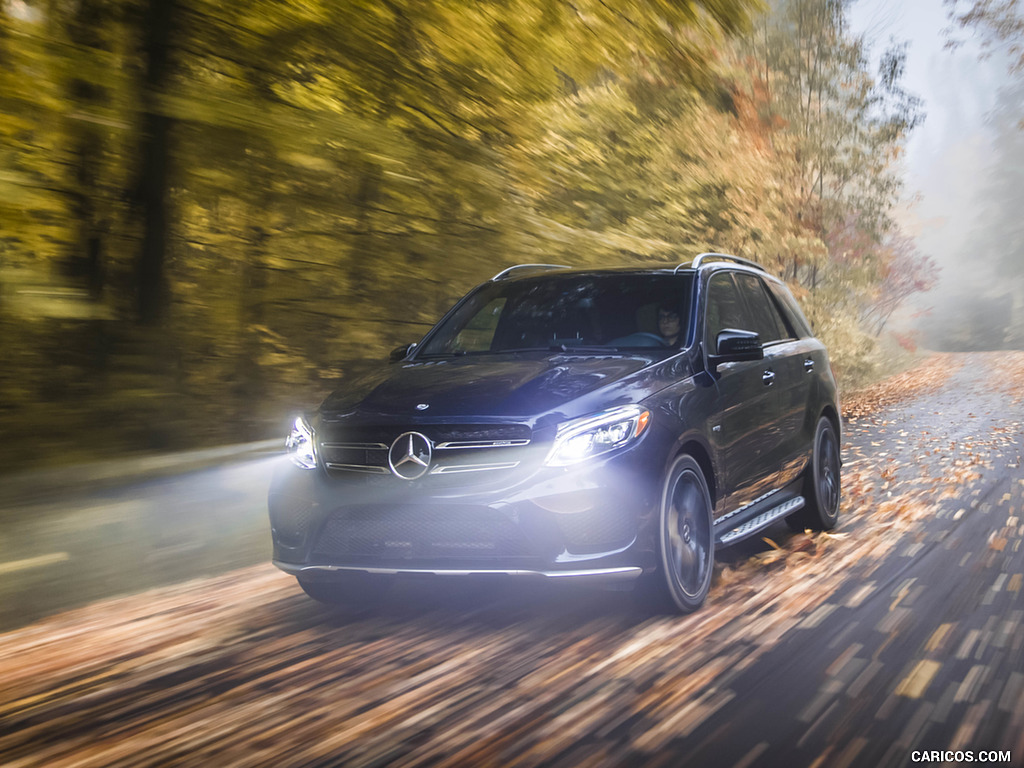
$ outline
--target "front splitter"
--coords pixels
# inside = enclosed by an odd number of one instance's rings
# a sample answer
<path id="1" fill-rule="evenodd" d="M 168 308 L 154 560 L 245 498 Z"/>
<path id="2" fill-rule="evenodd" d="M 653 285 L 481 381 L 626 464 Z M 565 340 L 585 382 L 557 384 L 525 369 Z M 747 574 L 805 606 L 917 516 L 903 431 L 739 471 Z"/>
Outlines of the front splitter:
<path id="1" fill-rule="evenodd" d="M 642 575 L 643 569 L 637 566 L 628 566 L 597 569 L 548 571 L 528 569 L 431 569 L 337 566 L 333 565 L 298 565 L 274 560 L 273 564 L 281 570 L 294 576 L 341 572 L 360 573 L 390 576 L 408 575 L 443 576 L 459 577 L 495 575 L 522 578 L 562 579 L 604 581 L 629 581 Z"/>

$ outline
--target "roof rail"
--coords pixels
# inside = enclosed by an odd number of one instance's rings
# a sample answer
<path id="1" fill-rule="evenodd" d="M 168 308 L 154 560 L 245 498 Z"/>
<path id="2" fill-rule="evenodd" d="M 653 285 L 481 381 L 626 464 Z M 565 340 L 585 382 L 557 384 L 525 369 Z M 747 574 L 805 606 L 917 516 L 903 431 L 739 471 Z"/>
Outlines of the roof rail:
<path id="1" fill-rule="evenodd" d="M 712 252 L 706 252 L 700 254 L 690 262 L 685 262 L 680 264 L 675 268 L 674 272 L 678 272 L 678 270 L 685 267 L 695 269 L 699 267 L 703 261 L 709 258 L 717 258 L 731 261 L 760 270 L 761 271 L 768 272 L 763 266 L 753 261 L 732 255 Z"/>
<path id="2" fill-rule="evenodd" d="M 490 279 L 496 281 L 503 279 L 515 270 L 528 268 L 533 269 L 549 270 L 554 269 L 568 269 L 572 268 L 565 265 L 543 264 L 529 264 L 521 264 L 512 266 L 500 272 Z"/>

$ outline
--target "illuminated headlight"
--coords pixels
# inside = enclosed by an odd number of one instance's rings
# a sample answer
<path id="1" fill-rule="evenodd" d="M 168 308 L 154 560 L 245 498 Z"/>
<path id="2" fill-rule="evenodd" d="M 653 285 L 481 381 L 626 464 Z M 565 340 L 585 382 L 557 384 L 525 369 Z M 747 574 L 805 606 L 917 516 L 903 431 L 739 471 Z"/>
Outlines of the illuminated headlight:
<path id="1" fill-rule="evenodd" d="M 571 421 L 560 427 L 553 446 L 545 462 L 548 466 L 568 466 L 623 447 L 638 439 L 648 426 L 650 419 L 650 412 L 634 405 L 617 408 Z"/>
<path id="2" fill-rule="evenodd" d="M 314 433 L 312 428 L 301 415 L 295 421 L 286 442 L 286 448 L 293 463 L 304 469 L 316 469 L 316 457 L 314 447 Z"/>

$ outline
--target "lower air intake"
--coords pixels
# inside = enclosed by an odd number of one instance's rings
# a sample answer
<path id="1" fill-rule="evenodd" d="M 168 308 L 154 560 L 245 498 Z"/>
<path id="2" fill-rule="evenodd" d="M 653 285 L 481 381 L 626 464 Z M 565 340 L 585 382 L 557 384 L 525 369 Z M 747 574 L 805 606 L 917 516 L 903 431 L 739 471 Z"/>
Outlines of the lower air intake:
<path id="1" fill-rule="evenodd" d="M 381 506 L 352 507 L 338 510 L 329 517 L 317 544 L 316 555 L 324 557 L 348 556 L 411 559 L 445 557 L 464 558 L 517 557 L 535 555 L 516 524 L 503 515 L 485 507 Z"/>

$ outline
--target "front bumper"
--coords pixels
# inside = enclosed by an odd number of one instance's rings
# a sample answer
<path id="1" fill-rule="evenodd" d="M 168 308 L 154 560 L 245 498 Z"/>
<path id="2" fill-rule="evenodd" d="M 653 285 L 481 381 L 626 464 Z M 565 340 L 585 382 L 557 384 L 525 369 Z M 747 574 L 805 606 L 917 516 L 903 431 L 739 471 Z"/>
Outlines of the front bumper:
<path id="1" fill-rule="evenodd" d="M 388 476 L 340 480 L 317 470 L 302 470 L 285 463 L 274 476 L 269 501 L 276 565 L 286 572 L 311 580 L 329 580 L 347 572 L 381 575 L 462 576 L 489 574 L 521 578 L 607 581 L 630 580 L 655 567 L 655 528 L 661 468 L 658 451 L 628 450 L 588 465 L 571 469 L 538 467 L 485 483 L 458 487 L 411 483 Z"/>

